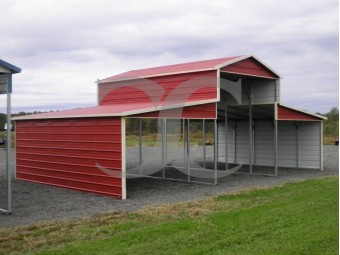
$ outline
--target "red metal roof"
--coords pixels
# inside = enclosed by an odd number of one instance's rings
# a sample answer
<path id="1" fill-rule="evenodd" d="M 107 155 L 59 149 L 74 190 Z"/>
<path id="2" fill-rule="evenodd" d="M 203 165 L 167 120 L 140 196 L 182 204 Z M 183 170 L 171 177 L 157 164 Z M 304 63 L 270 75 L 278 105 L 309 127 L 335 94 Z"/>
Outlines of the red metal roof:
<path id="1" fill-rule="evenodd" d="M 185 108 L 189 106 L 193 106 L 198 104 L 195 102 L 186 104 L 170 105 L 162 105 L 156 106 L 151 102 L 137 102 L 135 103 L 123 104 L 107 105 L 103 105 L 99 106 L 82 108 L 67 110 L 52 112 L 37 114 L 28 115 L 11 118 L 14 120 L 23 120 L 46 119 L 76 118 L 99 117 L 131 116 L 132 115 L 158 111 L 162 111 L 174 109 Z M 217 100 L 206 100 L 206 104 L 213 103 Z M 199 103 L 203 105 L 203 102 Z"/>
<path id="2" fill-rule="evenodd" d="M 117 80 L 133 78 L 140 78 L 156 76 L 169 74 L 191 72 L 206 70 L 210 70 L 217 69 L 219 65 L 226 64 L 235 60 L 244 57 L 242 56 L 236 56 L 232 57 L 228 57 L 208 60 L 198 61 L 178 64 L 149 68 L 128 71 L 120 74 L 109 77 L 98 82 L 101 83 Z"/>
<path id="3" fill-rule="evenodd" d="M 136 114 L 141 112 L 134 113 L 135 111 L 143 109 L 153 109 L 154 105 L 150 102 L 141 102 L 143 103 L 120 104 L 89 107 L 75 109 L 52 112 L 37 114 L 27 115 L 13 118 L 13 120 L 30 119 L 45 119 L 58 118 L 87 117 L 91 117 L 98 116 L 96 117 L 115 116 L 122 116 L 127 113 Z"/>
<path id="4" fill-rule="evenodd" d="M 305 121 L 315 121 L 326 120 L 327 118 L 318 114 L 314 114 L 306 111 L 301 110 L 291 107 L 284 105 L 278 104 L 277 107 L 277 120 L 286 120 Z"/>

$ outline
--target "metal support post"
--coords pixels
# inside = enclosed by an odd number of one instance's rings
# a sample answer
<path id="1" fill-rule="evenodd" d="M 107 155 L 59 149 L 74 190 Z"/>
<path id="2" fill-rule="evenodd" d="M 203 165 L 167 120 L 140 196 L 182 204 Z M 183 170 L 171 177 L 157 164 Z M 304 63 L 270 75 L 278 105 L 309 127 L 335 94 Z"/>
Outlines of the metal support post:
<path id="1" fill-rule="evenodd" d="M 11 161 L 11 93 L 7 93 L 7 125 L 6 146 L 7 152 L 6 157 L 7 183 L 8 187 L 7 194 L 8 200 L 7 209 L 7 213 L 11 215 L 12 210 L 11 191 L 11 178 L 12 180 L 11 171 L 11 165 L 10 167 Z"/>
<path id="2" fill-rule="evenodd" d="M 6 168 L 7 188 L 7 209 L 0 209 L 0 213 L 1 212 L 8 214 L 11 214 L 12 212 L 11 182 L 12 178 L 11 173 L 11 125 L 11 107 L 12 79 L 12 75 L 9 75 L 7 79 L 7 115 L 6 126 L 7 124 L 6 137 Z"/>
<path id="3" fill-rule="evenodd" d="M 252 168 L 252 164 L 253 146 L 253 137 L 252 118 L 252 110 L 251 99 L 249 99 L 249 172 L 251 175 L 253 170 Z"/>
<path id="4" fill-rule="evenodd" d="M 139 118 L 139 129 L 138 133 L 139 137 L 139 165 L 140 175 L 143 175 L 142 160 L 143 160 L 142 157 L 142 145 L 143 147 L 142 140 L 142 118 Z"/>
<path id="5" fill-rule="evenodd" d="M 233 135 L 234 151 L 234 162 L 236 165 L 237 159 L 237 150 L 236 135 L 236 121 L 234 121 L 233 126 Z"/>
<path id="6" fill-rule="evenodd" d="M 217 182 L 217 171 L 218 155 L 218 142 L 217 125 L 217 119 L 215 119 L 214 122 L 214 183 L 216 186 Z"/>
<path id="7" fill-rule="evenodd" d="M 163 119 L 165 118 L 161 119 L 161 123 L 162 129 L 161 127 L 162 133 L 161 139 L 162 149 L 162 178 L 165 178 L 165 164 L 166 166 L 165 157 L 165 127 L 164 122 L 165 124 L 165 119 Z"/>
<path id="8" fill-rule="evenodd" d="M 185 132 L 186 134 L 185 127 L 185 122 L 186 122 L 184 118 L 182 121 L 182 129 L 183 145 L 183 166 L 186 166 L 186 139 Z"/>
<path id="9" fill-rule="evenodd" d="M 203 168 L 206 168 L 206 143 L 205 128 L 205 119 L 203 119 L 203 124 L 202 122 L 203 127 L 202 130 L 203 128 L 202 132 L 203 152 Z"/>
<path id="10" fill-rule="evenodd" d="M 164 135 L 165 140 L 164 142 L 165 146 L 164 150 L 165 152 L 165 156 L 164 154 L 165 158 L 165 168 L 167 165 L 167 146 L 168 142 L 167 137 L 167 120 L 165 117 L 164 122 L 164 129 L 165 137 Z"/>
<path id="11" fill-rule="evenodd" d="M 278 122 L 275 118 L 274 123 L 274 155 L 275 163 L 274 172 L 274 176 L 277 176 L 278 172 Z"/>
<path id="12" fill-rule="evenodd" d="M 190 121 L 188 118 L 187 123 L 187 133 L 186 131 L 187 135 L 186 137 L 187 143 L 187 168 L 188 180 L 189 182 L 191 178 L 190 175 Z"/>
<path id="13" fill-rule="evenodd" d="M 320 121 L 320 170 L 323 171 L 323 121 Z"/>
<path id="14" fill-rule="evenodd" d="M 228 168 L 228 122 L 227 109 L 227 105 L 225 102 L 225 169 L 227 172 Z"/>
<path id="15" fill-rule="evenodd" d="M 299 157 L 300 159 L 299 152 L 299 146 L 300 148 L 299 141 L 299 123 L 300 122 L 296 121 L 296 167 L 299 168 Z"/>

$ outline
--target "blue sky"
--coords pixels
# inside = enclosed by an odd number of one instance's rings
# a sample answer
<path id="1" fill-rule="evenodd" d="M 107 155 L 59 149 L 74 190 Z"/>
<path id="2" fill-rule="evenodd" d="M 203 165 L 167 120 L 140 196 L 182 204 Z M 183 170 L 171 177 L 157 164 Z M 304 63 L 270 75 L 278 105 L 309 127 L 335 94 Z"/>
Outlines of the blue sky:
<path id="1" fill-rule="evenodd" d="M 22 68 L 22 73 L 14 76 L 14 92 L 12 98 L 13 111 L 54 110 L 96 105 L 96 88 L 95 81 L 127 70 L 207 59 L 249 54 L 254 54 L 282 75 L 281 102 L 285 104 L 315 112 L 327 113 L 331 107 L 339 106 L 339 13 L 337 0 L 298 0 L 294 1 L 278 0 L 263 0 L 259 1 L 245 0 L 231 1 L 227 0 L 203 1 L 199 0 L 177 1 L 138 1 L 98 0 L 94 1 L 78 0 L 0 0 L 1 19 L 0 42 L 0 58 Z M 0 95 L 0 111 L 5 112 L 5 95 Z"/>

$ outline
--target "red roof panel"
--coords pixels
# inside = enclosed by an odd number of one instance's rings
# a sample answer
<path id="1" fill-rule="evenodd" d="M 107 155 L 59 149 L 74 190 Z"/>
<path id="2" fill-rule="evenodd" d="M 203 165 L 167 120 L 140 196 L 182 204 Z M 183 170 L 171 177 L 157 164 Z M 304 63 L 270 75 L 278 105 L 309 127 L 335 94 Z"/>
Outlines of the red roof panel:
<path id="1" fill-rule="evenodd" d="M 243 56 L 236 56 L 232 57 L 228 57 L 208 60 L 185 63 L 157 67 L 141 69 L 137 70 L 133 70 L 116 75 L 110 77 L 102 80 L 98 83 L 131 78 L 137 78 L 157 76 L 162 75 L 169 74 L 186 72 L 203 70 L 207 70 L 216 69 L 218 65 L 224 64 L 239 58 Z"/>
<path id="2" fill-rule="evenodd" d="M 278 103 L 277 110 L 277 119 L 280 120 L 288 120 L 305 121 L 326 120 L 327 118 L 323 116 L 296 109 L 291 107 L 280 105 Z"/>

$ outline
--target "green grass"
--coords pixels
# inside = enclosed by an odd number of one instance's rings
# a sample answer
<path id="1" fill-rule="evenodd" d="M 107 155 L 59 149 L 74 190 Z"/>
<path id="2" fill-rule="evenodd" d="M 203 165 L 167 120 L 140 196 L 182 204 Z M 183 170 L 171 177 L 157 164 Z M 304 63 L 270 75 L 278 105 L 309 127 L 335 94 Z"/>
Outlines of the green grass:
<path id="1" fill-rule="evenodd" d="M 0 254 L 133 254 L 309 254 L 338 254 L 338 177 L 325 178 L 286 184 L 282 186 L 265 189 L 260 189 L 208 198 L 197 202 L 148 207 L 135 213 L 114 213 L 98 214 L 87 219 L 70 222 L 56 222 L 4 230 L 0 231 Z"/>

